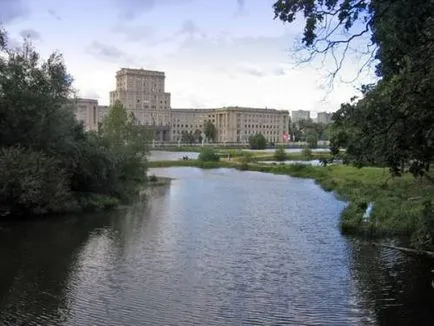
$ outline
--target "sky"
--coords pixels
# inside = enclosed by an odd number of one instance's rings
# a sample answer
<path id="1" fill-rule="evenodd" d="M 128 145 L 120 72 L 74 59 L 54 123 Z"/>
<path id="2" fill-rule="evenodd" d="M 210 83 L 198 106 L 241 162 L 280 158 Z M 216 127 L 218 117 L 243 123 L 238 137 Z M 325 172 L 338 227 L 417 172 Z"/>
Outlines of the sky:
<path id="1" fill-rule="evenodd" d="M 115 88 L 115 72 L 123 67 L 136 68 L 164 71 L 166 75 L 166 91 L 171 93 L 171 107 L 176 108 L 210 108 L 226 106 L 266 107 L 284 110 L 309 110 L 313 113 L 323 111 L 334 112 L 342 104 L 358 93 L 359 85 L 373 80 L 373 72 L 367 71 L 352 82 L 362 64 L 361 58 L 354 56 L 347 59 L 339 76 L 332 84 L 326 82 L 331 66 L 330 60 L 300 63 L 299 41 L 303 30 L 303 20 L 298 20 L 292 24 L 286 24 L 274 19 L 273 0 L 56 0 L 0 0 L 0 22 L 6 30 L 11 44 L 19 44 L 25 36 L 30 37 L 34 45 L 44 58 L 54 51 L 62 52 L 68 70 L 74 79 L 74 86 L 79 96 L 98 99 L 100 104 L 107 105 L 109 100 L 109 92 Z"/>

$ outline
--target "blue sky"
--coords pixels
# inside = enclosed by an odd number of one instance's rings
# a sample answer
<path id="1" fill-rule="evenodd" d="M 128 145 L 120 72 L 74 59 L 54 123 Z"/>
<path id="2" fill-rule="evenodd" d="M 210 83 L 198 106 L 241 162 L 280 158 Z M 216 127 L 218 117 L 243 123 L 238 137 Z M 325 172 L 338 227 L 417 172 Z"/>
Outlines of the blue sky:
<path id="1" fill-rule="evenodd" d="M 231 105 L 274 108 L 291 110 L 306 109 L 314 112 L 338 110 L 340 103 L 357 94 L 357 88 L 361 83 L 371 80 L 372 76 L 367 72 L 353 83 L 342 82 L 337 78 L 332 89 L 324 86 L 328 65 L 320 69 L 319 61 L 301 65 L 297 64 L 295 49 L 302 30 L 302 20 L 288 26 L 274 19 L 271 0 L 41 0 L 0 0 L 0 21 L 8 32 L 12 44 L 22 41 L 22 35 L 29 35 L 38 51 L 45 57 L 55 50 L 63 53 L 66 64 L 75 81 L 74 85 L 80 96 L 97 98 L 101 104 L 108 104 L 108 94 L 115 86 L 115 72 L 122 67 L 128 67 L 160 70 L 166 72 L 166 90 L 172 94 L 172 108 L 215 107 Z M 341 74 L 342 78 L 349 80 L 357 73 L 361 60 L 357 57 L 349 57 Z"/>

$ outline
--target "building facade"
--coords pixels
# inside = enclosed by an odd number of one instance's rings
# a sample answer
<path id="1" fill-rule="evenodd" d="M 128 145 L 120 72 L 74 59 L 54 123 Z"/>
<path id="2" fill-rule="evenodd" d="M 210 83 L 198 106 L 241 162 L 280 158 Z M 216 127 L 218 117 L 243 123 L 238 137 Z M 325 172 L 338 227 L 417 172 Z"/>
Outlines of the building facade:
<path id="1" fill-rule="evenodd" d="M 268 142 L 284 142 L 288 131 L 289 117 L 289 111 L 284 111 L 264 108 L 228 107 L 208 109 L 172 109 L 170 103 L 170 93 L 165 91 L 165 72 L 123 68 L 116 73 L 116 90 L 110 92 L 110 105 L 113 105 L 116 101 L 120 101 L 126 109 L 128 113 L 134 116 L 140 124 L 155 129 L 155 140 L 178 142 L 182 140 L 183 133 L 200 134 L 204 138 L 205 122 L 210 121 L 215 125 L 217 132 L 217 142 L 228 143 L 246 143 L 251 135 L 258 133 L 263 134 Z M 97 130 L 99 125 L 107 114 L 109 108 L 105 106 L 99 106 L 97 100 L 80 99 L 78 103 L 77 119 L 82 120 L 88 130 Z"/>
<path id="2" fill-rule="evenodd" d="M 93 99 L 84 99 L 78 98 L 80 99 L 75 99 L 75 115 L 77 120 L 82 122 L 85 129 L 89 131 L 94 131 L 98 130 L 98 125 L 100 121 L 98 106 L 98 101 Z"/>
<path id="3" fill-rule="evenodd" d="M 320 111 L 317 115 L 317 123 L 328 124 L 332 123 L 332 119 L 333 113 L 321 112 Z"/>
<path id="4" fill-rule="evenodd" d="M 303 120 L 307 121 L 310 120 L 310 111 L 302 110 L 298 110 L 294 111 L 291 111 L 291 121 L 295 123 L 299 122 Z"/>
<path id="5" fill-rule="evenodd" d="M 181 140 L 182 132 L 194 133 L 199 129 L 203 134 L 205 121 L 210 121 L 214 124 L 217 130 L 217 142 L 226 143 L 243 143 L 248 142 L 249 137 L 257 133 L 263 134 L 268 142 L 284 142 L 284 134 L 288 132 L 289 112 L 280 110 L 240 107 L 223 107 L 225 108 L 207 109 L 172 109 L 171 140 L 175 142 Z"/>
<path id="6" fill-rule="evenodd" d="M 116 89 L 110 93 L 110 105 L 113 105 L 116 101 L 120 101 L 124 106 L 128 113 L 132 114 L 141 124 L 155 128 L 156 132 L 156 138 L 161 141 L 166 141 L 170 140 L 171 109 L 170 100 L 170 93 L 165 92 L 165 76 L 164 72 L 136 69 L 123 68 L 116 73 Z"/>

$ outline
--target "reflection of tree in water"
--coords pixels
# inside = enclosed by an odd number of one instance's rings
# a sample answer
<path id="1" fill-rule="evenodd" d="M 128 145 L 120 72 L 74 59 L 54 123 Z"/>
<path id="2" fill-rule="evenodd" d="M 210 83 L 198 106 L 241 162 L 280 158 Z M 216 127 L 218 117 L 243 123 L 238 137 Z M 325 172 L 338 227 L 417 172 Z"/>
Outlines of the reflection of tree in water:
<path id="1" fill-rule="evenodd" d="M 434 290 L 431 286 L 433 261 L 407 255 L 398 251 L 355 242 L 354 240 L 351 261 L 352 279 L 362 296 L 361 300 L 374 312 L 378 325 L 434 325 Z"/>
<path id="2" fill-rule="evenodd" d="M 66 317 L 67 313 L 66 291 L 65 286 L 71 266 L 75 262 L 77 253 L 87 240 L 91 231 L 104 225 L 104 220 L 100 218 L 93 219 L 72 217 L 64 217 L 44 220 L 32 221 L 9 225 L 3 228 L 0 238 L 0 261 L 2 262 L 0 272 L 0 325 L 9 325 L 57 324 Z"/>
<path id="3" fill-rule="evenodd" d="M 67 322 L 71 317 L 71 306 L 75 305 L 74 296 L 79 286 L 76 282 L 81 266 L 100 257 L 106 263 L 117 267 L 128 250 L 139 238 L 141 233 L 147 230 L 153 204 L 163 200 L 167 187 L 160 187 L 150 194 L 152 198 L 151 203 L 145 199 L 127 208 L 108 212 L 104 212 L 82 216 L 55 217 L 41 220 L 7 224 L 3 223 L 0 227 L 0 325 L 4 326 L 11 325 L 59 325 Z M 98 250 L 92 251 L 97 243 L 105 243 L 104 255 L 98 255 Z M 94 263 L 97 270 L 102 267 Z M 105 253 L 111 261 L 106 261 Z M 90 256 L 84 257 L 90 252 Z"/>

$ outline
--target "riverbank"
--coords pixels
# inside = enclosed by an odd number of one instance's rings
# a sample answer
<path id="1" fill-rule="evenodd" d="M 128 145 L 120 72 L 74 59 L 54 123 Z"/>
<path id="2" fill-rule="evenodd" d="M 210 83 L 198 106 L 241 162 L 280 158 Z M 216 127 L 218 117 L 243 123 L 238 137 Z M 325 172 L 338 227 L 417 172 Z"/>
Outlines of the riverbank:
<path id="1" fill-rule="evenodd" d="M 398 235 L 410 236 L 415 230 L 423 209 L 423 203 L 434 198 L 434 184 L 424 178 L 416 179 L 410 175 L 397 178 L 391 178 L 387 169 L 371 167 L 367 167 L 360 169 L 351 166 L 341 165 L 323 167 L 297 164 L 289 165 L 266 165 L 254 163 L 250 163 L 242 167 L 247 170 L 279 174 L 285 174 L 290 176 L 314 179 L 325 191 L 335 191 L 338 197 L 349 203 L 341 215 L 340 225 L 342 232 L 352 234 L 367 234 L 371 236 Z M 164 161 L 150 162 L 150 167 L 160 167 L 189 166 L 203 168 L 217 168 L 221 167 L 241 169 L 242 165 L 236 161 L 223 160 L 219 162 L 203 162 L 196 160 L 181 160 L 177 161 Z M 363 216 L 369 203 L 374 203 L 370 219 L 365 222 Z"/>

